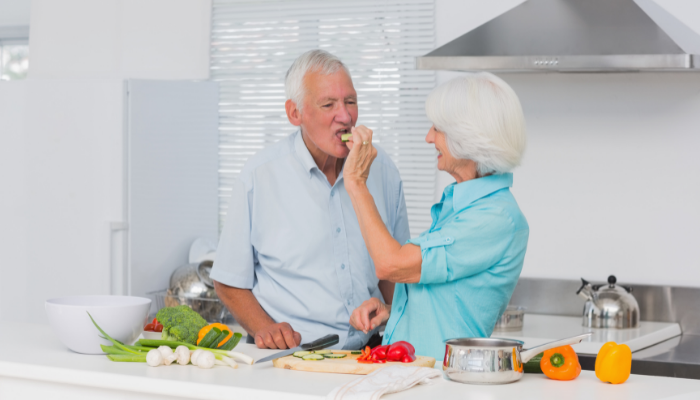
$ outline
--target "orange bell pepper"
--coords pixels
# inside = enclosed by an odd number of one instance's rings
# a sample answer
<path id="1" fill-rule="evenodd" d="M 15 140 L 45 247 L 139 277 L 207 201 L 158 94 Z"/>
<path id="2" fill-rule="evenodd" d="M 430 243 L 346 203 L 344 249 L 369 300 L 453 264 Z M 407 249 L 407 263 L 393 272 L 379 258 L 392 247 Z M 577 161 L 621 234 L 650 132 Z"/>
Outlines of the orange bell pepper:
<path id="1" fill-rule="evenodd" d="M 544 374 L 551 379 L 558 380 L 572 380 L 578 377 L 581 372 L 581 367 L 576 353 L 570 345 L 566 345 L 545 351 L 540 362 L 540 366 Z"/>
<path id="2" fill-rule="evenodd" d="M 220 323 L 212 323 L 202 328 L 198 333 L 198 338 L 196 344 L 198 345 L 204 337 L 211 329 L 215 327 L 219 329 L 223 332 L 225 330 L 230 332 L 217 346 L 217 348 L 222 346 L 233 336 L 232 329 L 225 325 Z"/>
<path id="3" fill-rule="evenodd" d="M 601 348 L 596 358 L 595 367 L 595 371 L 596 375 L 601 381 L 613 384 L 620 384 L 625 382 L 629 377 L 631 373 L 631 367 L 632 353 L 630 347 L 624 344 L 619 345 L 614 342 L 607 342 Z"/>

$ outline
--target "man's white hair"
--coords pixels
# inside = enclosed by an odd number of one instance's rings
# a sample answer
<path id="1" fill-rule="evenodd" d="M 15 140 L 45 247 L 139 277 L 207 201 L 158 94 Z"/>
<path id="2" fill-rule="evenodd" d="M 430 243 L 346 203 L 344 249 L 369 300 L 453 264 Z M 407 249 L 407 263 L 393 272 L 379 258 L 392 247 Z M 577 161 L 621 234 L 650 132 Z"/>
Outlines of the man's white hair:
<path id="1" fill-rule="evenodd" d="M 318 73 L 324 75 L 334 74 L 341 69 L 350 77 L 349 71 L 339 58 L 323 50 L 312 50 L 306 52 L 297 58 L 286 73 L 285 82 L 285 91 L 287 99 L 291 99 L 300 111 L 302 110 L 303 102 L 306 93 L 306 89 L 304 85 L 304 78 L 307 73 Z"/>
<path id="2" fill-rule="evenodd" d="M 521 105 L 517 96 L 509 85 L 491 73 L 480 72 L 453 79 L 437 87 L 430 93 L 426 101 L 426 114 L 438 130 L 444 132 L 448 149 L 453 157 L 475 161 L 480 176 L 492 173 L 502 173 L 509 172 L 520 164 L 526 143 L 525 122 Z"/>

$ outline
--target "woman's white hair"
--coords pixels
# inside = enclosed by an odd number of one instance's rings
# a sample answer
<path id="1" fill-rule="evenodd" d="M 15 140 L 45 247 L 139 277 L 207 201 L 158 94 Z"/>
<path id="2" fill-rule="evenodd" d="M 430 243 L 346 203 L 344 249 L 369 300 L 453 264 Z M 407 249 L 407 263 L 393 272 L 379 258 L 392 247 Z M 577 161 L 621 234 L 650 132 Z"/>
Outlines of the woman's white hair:
<path id="1" fill-rule="evenodd" d="M 445 134 L 446 142 L 451 155 L 457 158 L 473 160 L 476 164 L 479 175 L 509 172 L 520 164 L 526 143 L 525 122 L 521 105 L 517 96 L 509 85 L 491 73 L 480 72 L 453 79 L 434 89 L 429 95 L 426 101 L 426 114 L 437 129 Z"/>
<path id="2" fill-rule="evenodd" d="M 286 73 L 285 82 L 285 91 L 287 99 L 291 99 L 296 104 L 297 108 L 301 111 L 306 91 L 304 84 L 304 78 L 306 74 L 311 72 L 325 75 L 329 75 L 335 73 L 341 69 L 345 71 L 350 78 L 350 74 L 347 68 L 339 58 L 323 50 L 312 50 L 306 52 L 297 58 Z"/>

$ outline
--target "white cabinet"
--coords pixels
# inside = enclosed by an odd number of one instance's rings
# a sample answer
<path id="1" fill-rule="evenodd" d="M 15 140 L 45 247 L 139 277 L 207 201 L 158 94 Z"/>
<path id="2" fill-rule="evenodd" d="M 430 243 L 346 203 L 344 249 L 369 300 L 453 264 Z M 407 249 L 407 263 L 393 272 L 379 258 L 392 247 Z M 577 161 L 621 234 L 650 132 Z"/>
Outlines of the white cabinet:
<path id="1" fill-rule="evenodd" d="M 11 254 L 11 263 L 0 263 L 0 285 L 11 290 L 0 290 L 0 319 L 19 320 L 45 320 L 43 305 L 46 298 L 79 294 L 121 294 L 144 295 L 150 291 L 166 288 L 171 271 L 187 262 L 188 247 L 196 237 L 216 238 L 218 226 L 218 88 L 214 82 L 115 80 L 29 80 L 11 88 L 0 84 L 0 105 L 14 103 L 11 115 L 0 109 L 0 155 L 8 153 L 9 163 L 2 162 L 0 188 L 11 188 L 10 192 L 3 190 L 2 213 L 10 224 L 0 222 L 0 254 Z M 15 103 L 7 98 L 18 93 L 23 101 Z M 5 205 L 13 205 L 14 213 L 7 210 Z"/>

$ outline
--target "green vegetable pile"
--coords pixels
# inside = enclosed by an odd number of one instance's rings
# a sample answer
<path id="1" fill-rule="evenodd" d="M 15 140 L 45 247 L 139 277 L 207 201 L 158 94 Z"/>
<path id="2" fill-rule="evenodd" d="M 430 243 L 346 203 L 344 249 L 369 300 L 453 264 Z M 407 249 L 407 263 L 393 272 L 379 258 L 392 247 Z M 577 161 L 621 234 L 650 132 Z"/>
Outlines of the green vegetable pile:
<path id="1" fill-rule="evenodd" d="M 206 320 L 200 316 L 197 312 L 185 305 L 179 305 L 181 306 L 161 308 L 158 312 L 155 318 L 163 325 L 162 340 L 168 341 L 183 342 L 193 345 L 197 343 L 198 332 L 207 325 Z"/>
<path id="2" fill-rule="evenodd" d="M 173 340 L 150 340 L 142 339 L 137 341 L 135 345 L 127 345 L 114 339 L 103 330 L 99 326 L 88 312 L 90 318 L 95 326 L 102 335 L 101 337 L 112 342 L 112 346 L 101 345 L 102 349 L 110 360 L 118 362 L 146 362 L 148 352 L 162 346 L 167 346 L 174 350 L 179 346 L 184 346 L 191 350 L 205 350 L 213 353 L 216 359 L 225 361 L 229 364 L 234 363 L 229 359 L 233 358 L 241 360 L 249 364 L 253 364 L 253 359 L 243 354 L 231 351 L 240 341 L 242 337 L 242 333 L 234 333 L 226 344 L 225 349 L 223 347 L 218 349 L 201 347 L 188 342 Z M 184 319 L 179 322 L 174 316 L 172 320 L 179 323 L 179 325 L 169 325 L 173 328 L 178 328 L 167 337 L 169 337 L 184 333 L 190 329 L 198 320 L 190 316 Z M 182 315 L 188 316 L 188 312 L 171 313 L 173 316 Z M 177 309 L 184 307 L 191 311 L 187 306 L 172 307 Z M 163 321 L 164 328 L 163 333 L 167 329 L 165 321 Z M 196 341 L 197 335 L 195 331 L 193 342 Z M 160 320 L 160 311 L 157 318 Z M 184 337 L 189 339 L 189 335 Z M 192 311 L 196 314 L 201 318 L 196 312 Z M 224 332 L 228 335 L 228 331 Z M 164 315 L 171 315 L 167 313 Z"/>

